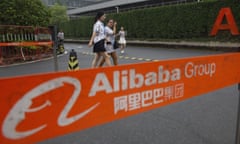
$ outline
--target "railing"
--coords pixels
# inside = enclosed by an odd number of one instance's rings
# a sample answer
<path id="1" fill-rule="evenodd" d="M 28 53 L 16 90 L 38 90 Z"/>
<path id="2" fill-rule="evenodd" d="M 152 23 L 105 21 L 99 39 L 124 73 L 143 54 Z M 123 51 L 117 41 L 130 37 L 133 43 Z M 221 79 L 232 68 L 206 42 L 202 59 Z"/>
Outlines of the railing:
<path id="1" fill-rule="evenodd" d="M 53 49 L 52 51 L 52 46 L 51 33 L 48 28 L 42 27 L 22 26 L 4 25 L 0 25 L 0 65 L 10 64 L 12 63 L 31 60 L 40 59 L 44 57 L 47 57 L 52 55 Z"/>

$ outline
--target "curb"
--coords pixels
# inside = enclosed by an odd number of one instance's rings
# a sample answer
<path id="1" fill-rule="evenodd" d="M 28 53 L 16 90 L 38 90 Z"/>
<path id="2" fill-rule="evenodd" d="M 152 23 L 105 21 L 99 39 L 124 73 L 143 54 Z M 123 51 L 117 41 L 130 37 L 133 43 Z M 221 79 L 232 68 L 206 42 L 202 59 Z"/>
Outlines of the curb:
<path id="1" fill-rule="evenodd" d="M 37 62 L 46 61 L 47 60 L 54 59 L 54 56 L 49 56 L 51 57 L 47 57 L 40 59 L 29 61 L 25 61 L 18 63 L 9 64 L 5 65 L 0 65 L 0 68 L 8 67 L 21 65 L 33 63 Z M 66 53 L 58 55 L 56 56 L 59 57 L 60 57 L 64 55 Z"/>

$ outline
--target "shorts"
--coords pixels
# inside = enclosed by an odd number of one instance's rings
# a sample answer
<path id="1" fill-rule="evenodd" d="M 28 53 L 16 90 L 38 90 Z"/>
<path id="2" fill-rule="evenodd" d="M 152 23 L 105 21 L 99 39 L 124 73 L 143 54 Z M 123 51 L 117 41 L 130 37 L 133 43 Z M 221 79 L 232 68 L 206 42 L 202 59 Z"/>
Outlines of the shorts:
<path id="1" fill-rule="evenodd" d="M 104 44 L 105 40 L 103 39 L 94 44 L 93 49 L 94 54 L 95 53 L 100 52 L 105 52 L 106 51 L 105 46 L 105 42 Z"/>
<path id="2" fill-rule="evenodd" d="M 113 46 L 111 42 L 107 42 L 105 46 L 105 48 L 107 52 L 107 53 L 111 53 L 115 51 L 115 48 L 114 50 Z"/>

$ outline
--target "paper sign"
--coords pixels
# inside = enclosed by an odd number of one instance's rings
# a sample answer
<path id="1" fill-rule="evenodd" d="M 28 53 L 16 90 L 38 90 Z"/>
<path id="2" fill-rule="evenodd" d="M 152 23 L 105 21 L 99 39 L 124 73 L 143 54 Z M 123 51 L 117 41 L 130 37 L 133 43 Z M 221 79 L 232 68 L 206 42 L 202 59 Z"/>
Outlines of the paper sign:
<path id="1" fill-rule="evenodd" d="M 157 108 L 188 99 L 226 86 L 235 84 L 240 82 L 240 68 L 239 64 L 240 58 L 240 53 L 231 53 L 227 54 L 215 55 L 162 61 L 107 67 L 96 69 L 87 69 L 70 72 L 62 72 L 0 79 L 0 84 L 1 92 L 0 103 L 1 107 L 0 112 L 0 144 L 19 144 L 34 143 L 72 132 L 81 130 L 122 118 Z"/>

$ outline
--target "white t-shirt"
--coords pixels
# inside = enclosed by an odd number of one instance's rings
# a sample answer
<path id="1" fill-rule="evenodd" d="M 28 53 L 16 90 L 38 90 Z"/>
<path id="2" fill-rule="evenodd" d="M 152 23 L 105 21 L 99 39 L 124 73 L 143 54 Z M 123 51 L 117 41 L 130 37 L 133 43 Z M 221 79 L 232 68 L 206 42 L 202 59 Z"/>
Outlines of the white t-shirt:
<path id="1" fill-rule="evenodd" d="M 119 33 L 120 37 L 119 42 L 119 44 L 126 44 L 125 33 L 125 31 L 121 31 L 120 29 Z"/>
<path id="2" fill-rule="evenodd" d="M 107 26 L 105 28 L 105 33 L 107 41 L 111 41 L 109 42 L 113 43 L 115 38 L 114 37 L 114 33 L 112 29 Z"/>
<path id="3" fill-rule="evenodd" d="M 115 51 L 115 48 L 114 50 L 113 46 L 115 39 L 113 30 L 107 26 L 105 28 L 105 33 L 107 41 L 107 42 L 111 42 L 111 44 L 106 44 L 105 48 L 106 48 L 107 53 L 110 53 Z"/>
<path id="4" fill-rule="evenodd" d="M 120 38 L 125 39 L 125 31 L 120 30 L 119 32 Z"/>
<path id="5" fill-rule="evenodd" d="M 63 32 L 59 32 L 58 34 L 58 38 L 61 40 L 64 40 L 64 33 Z"/>
<path id="6" fill-rule="evenodd" d="M 96 32 L 96 36 L 94 38 L 94 43 L 96 43 L 101 40 L 104 39 L 105 39 L 104 24 L 100 21 L 99 20 L 94 24 L 93 31 Z"/>

